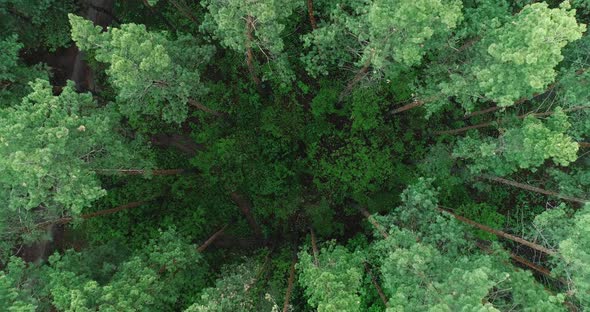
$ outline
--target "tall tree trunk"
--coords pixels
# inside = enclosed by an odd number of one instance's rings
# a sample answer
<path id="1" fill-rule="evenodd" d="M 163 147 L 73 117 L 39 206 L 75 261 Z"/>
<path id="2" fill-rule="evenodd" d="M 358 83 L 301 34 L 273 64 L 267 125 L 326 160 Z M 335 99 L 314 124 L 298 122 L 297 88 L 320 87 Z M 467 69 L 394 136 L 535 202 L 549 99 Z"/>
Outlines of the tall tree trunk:
<path id="1" fill-rule="evenodd" d="M 454 129 L 439 131 L 434 132 L 435 135 L 456 134 L 464 132 L 469 130 L 481 128 L 491 126 L 495 124 L 500 124 L 503 122 L 500 120 L 498 121 L 486 122 L 475 125 Z M 550 116 L 556 112 L 552 111 L 551 112 L 537 113 L 530 113 L 517 116 L 518 119 L 523 119 L 529 116 L 540 117 Z M 590 109 L 590 106 L 577 106 L 567 109 L 563 110 L 563 112 L 571 112 L 583 110 Z"/>
<path id="2" fill-rule="evenodd" d="M 80 218 L 85 219 L 90 219 L 96 217 L 115 213 L 121 211 L 131 209 L 145 204 L 149 201 L 138 201 L 132 202 L 127 204 L 115 207 L 110 209 L 102 210 L 90 213 L 80 215 Z M 74 219 L 74 217 L 64 217 L 59 219 L 42 222 L 35 225 L 38 228 L 42 228 L 50 225 L 59 224 L 66 224 L 72 222 Z"/>
<path id="3" fill-rule="evenodd" d="M 583 204 L 587 203 L 590 200 L 582 199 L 570 196 L 560 194 L 556 192 L 543 189 L 529 185 L 513 181 L 498 177 L 494 176 L 486 175 L 481 175 L 478 177 L 488 180 L 508 185 L 522 189 L 538 193 L 556 197 L 568 201 Z"/>
<path id="4" fill-rule="evenodd" d="M 364 263 L 364 264 L 366 272 L 368 273 L 371 278 L 372 283 L 385 307 L 388 307 L 388 300 L 379 284 L 378 283 L 369 266 L 367 262 Z"/>
<path id="5" fill-rule="evenodd" d="M 196 156 L 198 152 L 204 150 L 205 148 L 204 146 L 195 142 L 191 137 L 187 135 L 177 134 L 162 134 L 154 134 L 150 139 L 151 143 L 155 145 L 175 148 L 183 152 L 192 157 Z"/>
<path id="6" fill-rule="evenodd" d="M 225 115 L 225 113 L 214 110 L 200 103 L 200 102 L 193 99 L 189 99 L 188 101 L 191 106 L 195 107 L 200 110 L 205 112 L 216 116 L 221 117 Z"/>
<path id="7" fill-rule="evenodd" d="M 263 237 L 262 232 L 260 228 L 254 218 L 251 211 L 252 204 L 246 199 L 236 192 L 232 192 L 230 195 L 232 200 L 239 208 L 245 217 L 251 228 L 255 234 L 258 239 L 262 239 Z"/>
<path id="8" fill-rule="evenodd" d="M 340 93 L 339 98 L 339 102 L 341 102 L 352 90 L 367 74 L 371 65 L 372 53 L 367 60 L 365 62 L 362 68 L 358 71 L 354 77 L 347 85 L 344 90 Z"/>
<path id="9" fill-rule="evenodd" d="M 420 100 L 414 100 L 414 101 L 401 107 L 395 109 L 390 112 L 392 114 L 397 114 L 414 108 L 417 107 L 421 106 L 427 102 Z"/>
<path id="10" fill-rule="evenodd" d="M 379 232 L 384 238 L 388 238 L 388 234 L 385 230 L 373 217 L 366 209 L 360 206 L 357 206 L 357 208 L 366 219 L 372 224 L 375 229 L 379 231 Z"/>
<path id="11" fill-rule="evenodd" d="M 317 25 L 314 14 L 313 5 L 313 0 L 307 0 L 307 6 L 309 17 L 310 22 L 312 29 L 313 30 L 317 29 Z"/>
<path id="12" fill-rule="evenodd" d="M 170 175 L 176 175 L 191 171 L 186 169 L 156 169 L 152 170 L 134 169 L 94 169 L 94 171 L 99 174 L 113 174 L 136 175 L 142 175 L 149 174 L 157 176 Z"/>
<path id="13" fill-rule="evenodd" d="M 403 106 L 390 112 L 391 114 L 395 114 L 403 112 L 422 105 L 431 101 L 439 98 L 439 96 L 435 96 L 425 100 L 416 100 L 409 104 Z M 473 112 L 463 117 L 466 119 L 475 116 L 484 114 L 496 111 L 505 107 L 495 106 L 489 108 L 474 112 Z M 547 89 L 542 92 L 537 93 L 533 94 L 532 98 L 539 96 L 548 92 L 555 88 L 556 83 L 552 83 L 554 84 L 549 85 Z M 522 97 L 514 102 L 512 106 L 518 105 L 527 102 L 529 99 L 529 97 Z M 589 69 L 587 68 L 583 68 L 575 72 L 579 75 L 583 73 Z"/>
<path id="14" fill-rule="evenodd" d="M 439 207 L 438 210 L 442 212 L 446 212 L 458 220 L 462 222 L 470 225 L 484 231 L 506 239 L 511 240 L 520 244 L 527 246 L 531 248 L 549 255 L 555 255 L 556 251 L 547 248 L 538 244 L 525 240 L 521 238 L 504 232 L 499 230 L 494 229 L 466 218 L 453 213 L 445 209 Z"/>
<path id="15" fill-rule="evenodd" d="M 319 258 L 318 260 L 319 251 L 317 245 L 316 237 L 313 228 L 310 228 L 311 239 L 313 258 L 314 256 L 314 264 L 317 268 L 319 265 Z"/>
<path id="16" fill-rule="evenodd" d="M 183 7 L 183 6 L 179 4 L 176 0 L 169 0 L 169 1 L 179 12 L 190 20 L 197 25 L 200 25 L 196 18 L 195 17 L 190 11 L 190 8 Z"/>
<path id="17" fill-rule="evenodd" d="M 96 25 L 105 28 L 113 22 L 113 16 L 114 0 L 90 0 L 87 13 L 85 17 Z M 81 92 L 89 90 L 96 91 L 93 74 L 87 63 L 84 60 L 85 56 L 84 52 L 79 51 L 74 62 L 73 73 L 72 71 L 71 80 L 75 82 L 77 90 Z"/>
<path id="18" fill-rule="evenodd" d="M 254 40 L 253 34 L 254 28 L 254 21 L 252 16 L 247 16 L 246 19 L 246 60 L 249 72 L 253 81 L 261 93 L 261 82 L 256 73 L 254 65 L 254 56 L 253 52 L 252 47 Z"/>
<path id="19" fill-rule="evenodd" d="M 289 310 L 289 306 L 290 298 L 291 296 L 294 283 L 295 273 L 295 266 L 297 262 L 297 258 L 295 253 L 292 261 L 289 272 L 289 275 L 287 288 L 284 300 L 283 308 L 282 312 L 288 312 Z"/>
<path id="20" fill-rule="evenodd" d="M 230 224 L 225 224 L 222 228 L 217 231 L 208 239 L 201 245 L 197 248 L 197 251 L 201 253 L 205 251 L 209 245 L 211 245 L 225 230 L 228 226 Z"/>

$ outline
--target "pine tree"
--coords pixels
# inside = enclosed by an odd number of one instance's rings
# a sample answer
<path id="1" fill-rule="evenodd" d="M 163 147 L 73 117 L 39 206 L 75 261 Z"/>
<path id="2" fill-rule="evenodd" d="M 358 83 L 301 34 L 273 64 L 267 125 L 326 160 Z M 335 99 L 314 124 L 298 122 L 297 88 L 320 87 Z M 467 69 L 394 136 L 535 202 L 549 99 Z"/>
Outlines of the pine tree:
<path id="1" fill-rule="evenodd" d="M 14 230 L 29 227 L 40 221 L 67 216 L 75 216 L 105 194 L 104 190 L 93 169 L 100 168 L 121 166 L 137 160 L 131 152 L 132 145 L 121 135 L 116 132 L 120 118 L 111 105 L 104 107 L 98 107 L 90 94 L 77 94 L 71 84 L 65 87 L 59 96 L 53 95 L 51 87 L 47 81 L 38 80 L 31 84 L 33 92 L 26 96 L 19 105 L 6 109 L 0 123 L 0 156 L 0 197 L 6 205 L 2 211 L 5 224 Z"/>
<path id="2" fill-rule="evenodd" d="M 72 38 L 81 50 L 92 52 L 97 61 L 109 64 L 107 74 L 111 83 L 117 90 L 117 102 L 120 112 L 137 126 L 150 117 L 172 123 L 181 123 L 187 118 L 189 103 L 196 102 L 206 94 L 206 88 L 199 81 L 202 70 L 213 51 L 212 47 L 200 43 L 193 36 L 180 34 L 175 40 L 169 39 L 165 32 L 149 32 L 144 25 L 126 24 L 103 33 L 101 28 L 75 15 L 69 15 L 72 26 Z"/>

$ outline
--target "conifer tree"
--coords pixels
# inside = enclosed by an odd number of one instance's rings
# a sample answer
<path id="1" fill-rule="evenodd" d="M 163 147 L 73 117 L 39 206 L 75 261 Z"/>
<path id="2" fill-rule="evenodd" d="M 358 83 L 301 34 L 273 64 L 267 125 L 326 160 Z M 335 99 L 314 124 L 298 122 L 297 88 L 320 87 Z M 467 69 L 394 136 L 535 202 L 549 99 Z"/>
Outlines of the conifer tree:
<path id="1" fill-rule="evenodd" d="M 212 47 L 200 43 L 190 35 L 182 34 L 172 41 L 165 32 L 149 32 L 144 25 L 126 24 L 118 28 L 112 28 L 103 33 L 101 28 L 78 16 L 69 15 L 72 26 L 72 38 L 81 50 L 92 52 L 97 61 L 109 64 L 107 72 L 109 80 L 117 91 L 117 103 L 121 113 L 137 126 L 150 117 L 172 123 L 181 123 L 187 118 L 189 102 L 198 102 L 206 92 L 206 88 L 199 82 L 202 69 L 213 51 Z"/>
<path id="2" fill-rule="evenodd" d="M 53 95 L 51 87 L 47 81 L 37 80 L 31 84 L 33 91 L 23 99 L 21 103 L 5 110 L 0 120 L 0 197 L 5 204 L 2 210 L 4 225 L 14 229 L 27 228 L 40 221 L 67 216 L 75 216 L 105 194 L 104 190 L 93 169 L 123 166 L 137 160 L 131 151 L 129 140 L 117 133 L 120 118 L 111 105 L 104 107 L 98 107 L 90 94 L 77 94 L 71 84 L 65 87 L 59 96 Z"/>

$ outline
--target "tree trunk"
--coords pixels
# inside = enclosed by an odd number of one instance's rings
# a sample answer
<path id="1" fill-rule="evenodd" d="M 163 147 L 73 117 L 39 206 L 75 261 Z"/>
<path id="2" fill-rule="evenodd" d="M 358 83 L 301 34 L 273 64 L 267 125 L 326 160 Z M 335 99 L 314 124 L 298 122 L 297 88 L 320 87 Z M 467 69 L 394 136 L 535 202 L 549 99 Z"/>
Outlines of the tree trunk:
<path id="1" fill-rule="evenodd" d="M 385 307 L 388 307 L 388 300 L 379 284 L 378 283 L 369 266 L 366 262 L 364 264 L 366 272 L 370 275 L 372 283 L 374 286 Z"/>
<path id="2" fill-rule="evenodd" d="M 190 20 L 197 25 L 200 25 L 195 16 L 191 14 L 190 9 L 185 8 L 180 5 L 176 0 L 169 0 L 169 1 L 179 12 Z"/>
<path id="3" fill-rule="evenodd" d="M 437 96 L 424 100 L 415 100 L 414 102 L 410 103 L 392 111 L 391 110 L 391 114 L 396 114 L 420 106 L 433 100 L 439 97 Z M 484 114 L 502 109 L 503 107 L 497 106 L 493 107 L 474 112 L 463 117 L 466 119 L 475 116 Z M 538 96 L 546 93 L 551 90 L 555 88 L 556 83 L 552 83 L 547 89 L 542 92 L 533 94 L 532 99 Z M 514 102 L 512 106 L 518 105 L 525 102 L 530 99 L 527 97 L 522 97 Z M 577 71 L 576 72 L 577 75 L 584 73 L 588 68 L 584 68 Z M 462 51 L 465 45 L 458 50 Z"/>
<path id="4" fill-rule="evenodd" d="M 357 72 L 355 76 L 348 84 L 342 92 L 340 93 L 339 98 L 339 102 L 340 102 L 351 92 L 355 85 L 363 79 L 366 75 L 370 67 L 371 64 L 372 54 L 366 61 L 362 68 Z"/>
<path id="5" fill-rule="evenodd" d="M 254 65 L 254 57 L 252 47 L 254 40 L 253 34 L 254 26 L 254 21 L 252 16 L 247 16 L 246 19 L 246 58 L 248 69 L 250 73 L 252 79 L 261 94 L 261 82 L 256 73 Z"/>
<path id="6" fill-rule="evenodd" d="M 542 274 L 550 278 L 555 279 L 556 277 L 552 275 L 549 269 L 533 263 L 528 260 L 517 255 L 513 253 L 509 253 L 510 258 L 514 260 L 516 262 L 522 264 L 522 265 L 534 270 L 541 274 Z M 491 250 L 486 246 L 480 242 L 476 242 L 476 245 L 483 251 L 488 254 L 492 255 L 493 251 Z"/>
<path id="7" fill-rule="evenodd" d="M 192 157 L 196 156 L 198 152 L 204 150 L 204 146 L 195 142 L 190 136 L 178 134 L 155 134 L 150 138 L 151 144 L 161 146 L 173 147 L 183 152 Z"/>
<path id="8" fill-rule="evenodd" d="M 80 215 L 80 218 L 85 219 L 90 219 L 96 217 L 115 213 L 124 210 L 135 208 L 145 204 L 149 201 L 136 201 L 123 205 L 113 208 Z M 35 225 L 38 228 L 42 228 L 50 225 L 59 224 L 66 224 L 72 222 L 74 219 L 74 217 L 64 217 L 59 219 L 48 221 L 42 222 Z"/>
<path id="9" fill-rule="evenodd" d="M 487 175 L 482 175 L 478 177 L 488 180 L 493 181 L 526 190 L 547 195 L 554 196 L 567 201 L 583 204 L 587 203 L 589 201 L 586 199 L 582 199 L 565 195 L 560 194 L 556 192 L 543 189 L 529 185 L 509 180 L 498 177 Z"/>
<path id="10" fill-rule="evenodd" d="M 372 224 L 374 228 L 378 230 L 383 237 L 383 238 L 387 239 L 388 238 L 388 234 L 385 230 L 373 217 L 366 209 L 360 206 L 357 206 L 357 208 L 366 219 Z"/>
<path id="11" fill-rule="evenodd" d="M 455 214 L 449 211 L 439 207 L 438 210 L 442 212 L 446 212 L 458 220 L 465 223 L 484 231 L 495 235 L 521 244 L 527 246 L 531 248 L 549 255 L 555 255 L 556 251 L 547 248 L 537 244 L 528 241 L 521 238 L 504 232 L 499 230 L 493 229 L 485 225 L 476 222 L 461 216 Z"/>
<path id="12" fill-rule="evenodd" d="M 262 239 L 263 236 L 260 228 L 256 222 L 251 212 L 251 208 L 252 206 L 250 202 L 246 199 L 236 192 L 232 192 L 230 195 L 232 200 L 240 209 L 246 218 L 249 225 L 255 234 L 258 239 Z"/>
<path id="13" fill-rule="evenodd" d="M 75 82 L 76 87 L 79 92 L 90 90 L 96 91 L 96 87 L 94 84 L 94 79 L 93 74 L 87 63 L 84 60 L 85 56 L 84 52 L 79 51 L 75 58 L 73 70 L 71 77 L 71 80 Z M 87 19 L 91 21 L 96 25 L 101 26 L 105 28 L 113 22 L 113 16 L 114 0 L 90 0 L 88 10 L 86 15 Z"/>
<path id="14" fill-rule="evenodd" d="M 225 224 L 221 229 L 217 231 L 208 239 L 201 245 L 197 248 L 197 250 L 200 254 L 201 253 L 219 237 L 225 230 L 228 226 L 230 224 Z"/>
<path id="15" fill-rule="evenodd" d="M 221 112 L 211 109 L 197 101 L 193 99 L 189 99 L 188 101 L 191 106 L 195 107 L 200 110 L 205 112 L 216 116 L 221 117 L 225 115 L 223 112 Z"/>
<path id="16" fill-rule="evenodd" d="M 294 283 L 295 273 L 295 266 L 297 262 L 297 259 L 296 254 L 293 258 L 290 268 L 289 273 L 288 284 L 283 306 L 283 312 L 288 312 L 289 305 L 290 299 L 291 296 Z"/>
<path id="17" fill-rule="evenodd" d="M 434 132 L 435 135 L 456 134 L 464 132 L 469 130 L 481 128 L 490 126 L 496 124 L 500 124 L 503 122 L 500 120 L 496 122 L 486 122 L 475 125 L 454 129 Z M 552 112 L 536 113 L 530 113 L 517 116 L 518 119 L 523 119 L 528 116 L 541 117 L 550 116 L 556 112 Z M 590 109 L 590 106 L 577 106 L 569 109 L 562 110 L 565 112 L 572 112 L 582 110 Z"/>
<path id="18" fill-rule="evenodd" d="M 391 114 L 397 114 L 411 109 L 417 107 L 421 106 L 425 103 L 427 102 L 419 100 L 414 100 L 414 101 L 410 103 L 398 108 L 391 111 Z"/>
<path id="19" fill-rule="evenodd" d="M 312 29 L 313 30 L 317 29 L 317 24 L 314 15 L 313 4 L 313 0 L 307 0 L 307 5 L 309 17 L 310 22 Z"/>
<path id="20" fill-rule="evenodd" d="M 99 174 L 113 174 L 136 175 L 142 175 L 149 174 L 157 176 L 170 175 L 176 175 L 190 171 L 186 169 L 156 169 L 152 170 L 134 169 L 94 169 L 94 171 Z"/>
<path id="21" fill-rule="evenodd" d="M 316 237 L 313 228 L 311 228 L 310 231 L 311 237 L 312 251 L 314 259 L 314 264 L 317 268 L 319 265 L 319 258 L 318 260 L 319 251 L 317 245 Z"/>

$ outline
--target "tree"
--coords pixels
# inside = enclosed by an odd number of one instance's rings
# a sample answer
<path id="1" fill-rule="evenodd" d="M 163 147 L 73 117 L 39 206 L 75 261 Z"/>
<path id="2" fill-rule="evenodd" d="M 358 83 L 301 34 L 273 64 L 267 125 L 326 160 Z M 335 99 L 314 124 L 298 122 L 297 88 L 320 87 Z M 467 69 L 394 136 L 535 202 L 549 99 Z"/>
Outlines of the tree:
<path id="1" fill-rule="evenodd" d="M 576 303 L 583 307 L 587 307 L 590 302 L 590 283 L 588 283 L 590 276 L 590 271 L 586 263 L 589 256 L 588 252 L 590 244 L 588 240 L 588 225 L 590 221 L 590 204 L 586 204 L 583 208 L 574 213 L 564 205 L 561 205 L 555 209 L 547 211 L 537 216 L 534 221 L 534 226 L 536 230 L 531 234 L 541 236 L 547 245 L 557 247 L 558 253 L 553 259 L 555 266 L 552 272 L 567 280 L 568 295 L 575 298 Z"/>
<path id="2" fill-rule="evenodd" d="M 303 39 L 306 47 L 311 49 L 302 58 L 310 75 L 326 74 L 335 66 L 340 67 L 348 63 L 352 63 L 363 72 L 370 66 L 376 71 L 394 76 L 402 68 L 420 64 L 423 57 L 428 51 L 439 48 L 457 25 L 461 18 L 461 5 L 459 1 L 434 1 L 378 0 L 376 1 L 349 1 L 338 4 L 334 3 L 328 9 L 331 22 L 322 25 L 311 33 L 304 35 Z"/>
<path id="3" fill-rule="evenodd" d="M 575 18 L 575 10 L 571 10 L 566 1 L 561 7 L 552 9 L 545 3 L 536 3 L 525 6 L 519 13 L 509 18 L 496 18 L 494 12 L 490 24 L 479 38 L 472 39 L 462 52 L 462 58 L 458 64 L 444 62 L 432 67 L 424 88 L 417 90 L 423 100 L 417 102 L 421 105 L 425 103 L 429 115 L 437 112 L 450 104 L 449 97 L 453 97 L 468 112 L 472 110 L 478 102 L 494 101 L 501 107 L 507 107 L 522 99 L 530 98 L 536 93 L 544 90 L 557 76 L 556 67 L 564 58 L 562 51 L 567 44 L 581 38 L 586 26 L 578 23 Z M 484 13 L 488 7 L 483 4 L 482 11 L 476 10 L 475 13 Z"/>
<path id="4" fill-rule="evenodd" d="M 523 120 L 522 125 L 504 130 L 500 138 L 483 138 L 469 136 L 459 140 L 453 154 L 456 157 L 473 161 L 469 166 L 470 171 L 475 174 L 486 172 L 492 172 L 497 175 L 504 176 L 515 172 L 520 169 L 530 169 L 534 171 L 537 167 L 543 165 L 546 159 L 551 159 L 556 165 L 567 166 L 576 160 L 579 147 L 567 134 L 567 130 L 571 127 L 566 114 L 558 107 L 556 113 L 547 118 L 545 122 L 533 117 L 528 117 Z"/>
<path id="5" fill-rule="evenodd" d="M 255 51 L 260 51 L 265 57 L 270 66 L 277 66 L 273 71 L 282 81 L 293 81 L 293 74 L 283 53 L 284 45 L 282 37 L 286 21 L 296 9 L 302 6 L 302 1 L 265 1 L 255 0 L 246 2 L 237 0 L 227 0 L 223 1 L 206 1 L 201 4 L 209 10 L 201 27 L 212 32 L 222 45 L 238 53 L 246 55 L 247 66 L 254 83 L 260 85 L 261 81 L 258 75 L 258 71 L 255 67 Z"/>
<path id="6" fill-rule="evenodd" d="M 40 221 L 65 216 L 75 216 L 105 194 L 104 190 L 93 169 L 97 168 L 124 166 L 137 159 L 130 150 L 133 146 L 122 136 L 116 130 L 120 118 L 111 105 L 104 107 L 97 107 L 90 94 L 79 94 L 74 91 L 72 83 L 65 87 L 59 96 L 53 95 L 51 87 L 47 81 L 38 80 L 31 84 L 33 92 L 26 96 L 19 105 L 7 109 L 1 118 L 0 129 L 0 159 L 0 197 L 6 205 L 2 212 L 5 225 L 14 228 L 29 227 Z"/>
<path id="7" fill-rule="evenodd" d="M 299 282 L 305 289 L 305 293 L 310 305 L 317 308 L 319 312 L 338 311 L 360 311 L 360 302 L 359 289 L 361 286 L 361 279 L 363 275 L 362 262 L 362 256 L 358 253 L 351 253 L 343 247 L 331 243 L 322 248 L 318 256 L 318 265 L 314 264 L 312 257 L 306 250 L 299 253 L 299 263 L 296 265 L 299 272 Z"/>
<path id="8" fill-rule="evenodd" d="M 590 308 L 588 225 L 590 189 L 589 35 L 585 31 L 590 18 L 588 0 L 553 1 L 461 0 L 228 0 L 112 1 L 0 0 L 0 81 L 0 306 L 7 311 L 447 311 L 581 311 Z M 83 93 L 85 82 L 91 82 L 91 93 Z"/>
<path id="9" fill-rule="evenodd" d="M 171 40 L 165 32 L 148 32 L 144 25 L 131 24 L 121 25 L 121 28 L 110 28 L 108 32 L 103 33 L 101 27 L 96 26 L 80 17 L 70 14 L 69 16 L 72 27 L 72 38 L 81 50 L 92 52 L 97 61 L 109 64 L 107 74 L 111 83 L 117 90 L 117 102 L 120 112 L 129 118 L 132 123 L 139 125 L 150 117 L 173 123 L 181 123 L 187 118 L 189 101 L 197 101 L 206 93 L 206 88 L 199 82 L 201 70 L 213 52 L 212 47 L 200 43 L 190 35 L 179 35 L 177 39 Z"/>

